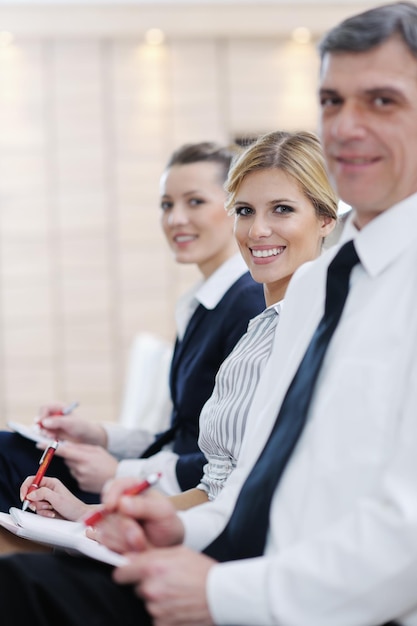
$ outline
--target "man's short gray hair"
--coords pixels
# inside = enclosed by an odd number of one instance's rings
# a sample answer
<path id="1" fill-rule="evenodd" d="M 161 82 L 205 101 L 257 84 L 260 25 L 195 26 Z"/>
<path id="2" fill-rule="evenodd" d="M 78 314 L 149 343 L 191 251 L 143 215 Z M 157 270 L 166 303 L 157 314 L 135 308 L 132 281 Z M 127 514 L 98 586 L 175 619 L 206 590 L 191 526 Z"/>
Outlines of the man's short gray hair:
<path id="1" fill-rule="evenodd" d="M 417 4 L 410 2 L 398 2 L 377 7 L 346 19 L 327 33 L 320 42 L 318 48 L 322 60 L 327 53 L 348 52 L 364 52 L 370 50 L 396 35 L 400 36 L 412 54 L 417 57 Z"/>

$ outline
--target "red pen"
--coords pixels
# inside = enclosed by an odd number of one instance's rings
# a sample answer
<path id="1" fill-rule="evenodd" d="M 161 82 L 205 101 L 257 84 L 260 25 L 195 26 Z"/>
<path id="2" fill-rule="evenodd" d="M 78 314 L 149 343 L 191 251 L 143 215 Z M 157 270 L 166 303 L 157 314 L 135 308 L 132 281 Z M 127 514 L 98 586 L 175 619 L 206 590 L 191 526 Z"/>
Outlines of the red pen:
<path id="1" fill-rule="evenodd" d="M 74 401 L 67 406 L 63 408 L 60 412 L 54 414 L 57 415 L 67 415 L 71 413 L 72 413 L 73 410 L 79 406 L 79 402 L 78 401 Z"/>
<path id="2" fill-rule="evenodd" d="M 161 475 L 160 473 L 154 473 L 149 475 L 146 479 L 139 483 L 129 488 L 125 489 L 122 493 L 122 495 L 137 495 L 145 491 L 153 485 L 160 479 Z M 93 513 L 85 518 L 82 522 L 87 526 L 94 526 L 103 519 L 106 515 L 110 513 L 111 511 L 103 507 L 103 508 L 97 510 Z"/>
<path id="3" fill-rule="evenodd" d="M 39 468 L 36 474 L 33 482 L 30 486 L 28 490 L 27 495 L 33 491 L 39 488 L 40 483 L 44 476 L 51 462 L 59 443 L 56 439 L 45 450 L 40 459 L 39 464 Z M 25 499 L 22 506 L 23 512 L 27 509 L 30 503 L 29 499 Z"/>

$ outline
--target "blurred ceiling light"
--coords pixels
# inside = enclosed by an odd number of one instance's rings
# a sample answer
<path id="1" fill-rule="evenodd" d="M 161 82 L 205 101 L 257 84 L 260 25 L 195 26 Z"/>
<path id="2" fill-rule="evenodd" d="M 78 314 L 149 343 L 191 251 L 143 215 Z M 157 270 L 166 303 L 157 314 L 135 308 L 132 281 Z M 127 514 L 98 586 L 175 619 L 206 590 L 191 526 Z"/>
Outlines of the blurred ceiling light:
<path id="1" fill-rule="evenodd" d="M 0 47 L 6 47 L 10 45 L 13 41 L 14 40 L 14 36 L 11 32 L 5 31 L 0 31 Z"/>
<path id="2" fill-rule="evenodd" d="M 311 33 L 309 29 L 305 27 L 298 27 L 293 30 L 292 34 L 292 38 L 295 43 L 302 44 L 306 44 L 310 42 L 311 40 Z"/>
<path id="3" fill-rule="evenodd" d="M 157 28 L 151 28 L 146 31 L 145 36 L 145 40 L 147 44 L 156 46 L 160 45 L 164 42 L 165 38 L 165 34 L 164 33 L 161 29 Z"/>

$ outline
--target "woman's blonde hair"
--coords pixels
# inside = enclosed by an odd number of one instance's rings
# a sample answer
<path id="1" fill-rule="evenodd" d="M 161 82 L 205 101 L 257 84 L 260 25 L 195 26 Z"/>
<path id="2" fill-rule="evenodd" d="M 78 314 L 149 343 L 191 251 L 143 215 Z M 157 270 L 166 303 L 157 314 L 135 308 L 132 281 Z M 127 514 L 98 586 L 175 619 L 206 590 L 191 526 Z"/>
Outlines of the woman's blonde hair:
<path id="1" fill-rule="evenodd" d="M 320 143 L 318 138 L 315 134 L 305 131 L 292 132 L 276 131 L 261 136 L 242 153 L 232 164 L 225 185 L 227 194 L 226 209 L 232 214 L 237 191 L 243 180 L 247 175 L 255 171 L 278 168 L 292 177 L 298 184 L 301 190 L 314 206 L 317 216 L 327 216 L 335 220 L 337 219 L 338 199 L 330 184 Z"/>

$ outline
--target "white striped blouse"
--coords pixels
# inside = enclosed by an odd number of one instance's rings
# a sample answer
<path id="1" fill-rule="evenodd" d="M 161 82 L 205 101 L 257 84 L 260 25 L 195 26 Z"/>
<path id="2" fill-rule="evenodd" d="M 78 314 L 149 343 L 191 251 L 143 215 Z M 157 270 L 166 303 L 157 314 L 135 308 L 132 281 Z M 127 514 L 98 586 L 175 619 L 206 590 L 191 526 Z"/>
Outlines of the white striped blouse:
<path id="1" fill-rule="evenodd" d="M 204 406 L 200 415 L 200 425 L 199 446 L 207 458 L 203 476 L 198 488 L 205 490 L 210 500 L 214 500 L 221 490 L 228 476 L 235 468 L 244 434 L 249 409 L 260 377 L 271 351 L 275 330 L 279 319 L 280 303 L 269 307 L 259 315 L 250 321 L 247 331 L 221 366 L 217 374 L 213 393 Z"/>

